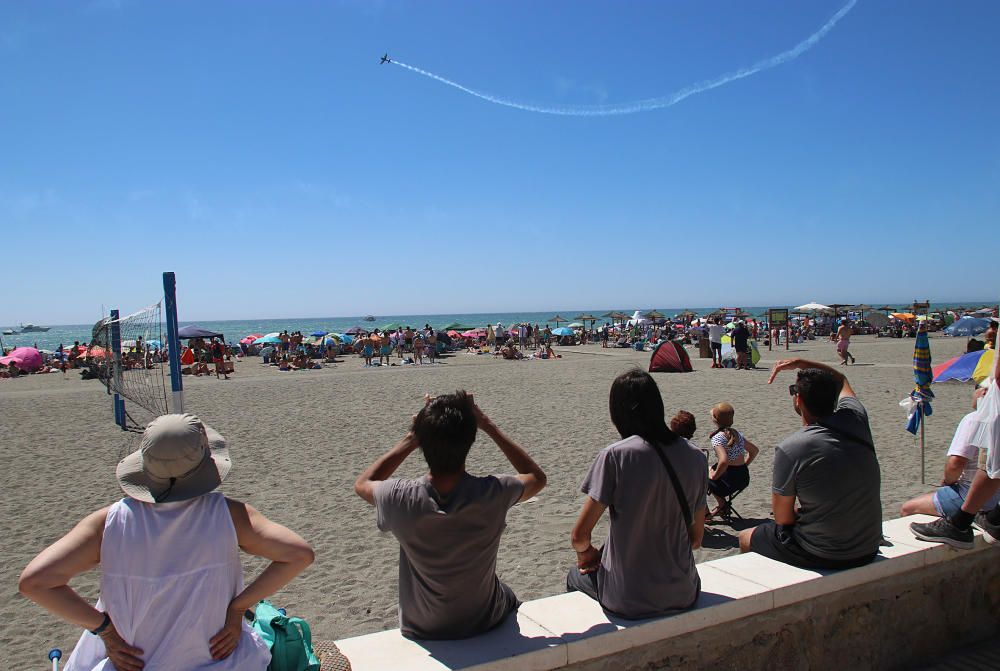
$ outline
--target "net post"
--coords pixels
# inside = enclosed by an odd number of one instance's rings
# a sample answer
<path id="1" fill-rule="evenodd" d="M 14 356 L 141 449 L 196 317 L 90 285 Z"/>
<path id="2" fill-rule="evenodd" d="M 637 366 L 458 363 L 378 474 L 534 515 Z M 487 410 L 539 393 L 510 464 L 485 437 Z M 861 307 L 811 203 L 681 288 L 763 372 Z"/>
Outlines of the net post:
<path id="1" fill-rule="evenodd" d="M 171 384 L 171 412 L 180 413 L 184 412 L 182 379 L 180 365 L 180 340 L 178 334 L 176 294 L 176 281 L 174 272 L 163 272 L 164 303 L 167 325 L 167 347 L 169 363 Z"/>
<path id="2" fill-rule="evenodd" d="M 119 316 L 119 310 L 113 308 L 110 312 L 111 324 L 112 369 L 111 374 L 114 379 L 114 387 L 120 390 L 122 378 L 121 345 L 121 338 Z M 116 390 L 113 396 L 113 405 L 115 422 L 122 430 L 126 430 L 126 421 L 124 401 Z"/>

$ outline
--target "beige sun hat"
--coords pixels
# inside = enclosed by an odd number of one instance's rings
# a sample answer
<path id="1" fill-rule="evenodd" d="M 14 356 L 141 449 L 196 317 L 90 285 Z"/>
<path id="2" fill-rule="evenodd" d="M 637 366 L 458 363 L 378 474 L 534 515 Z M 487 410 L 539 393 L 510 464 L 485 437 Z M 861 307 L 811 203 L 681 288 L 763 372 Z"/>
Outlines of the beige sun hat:
<path id="1" fill-rule="evenodd" d="M 146 428 L 138 450 L 121 460 L 115 470 L 120 487 L 129 497 L 148 503 L 162 503 L 187 500 L 211 492 L 221 484 L 231 469 L 231 462 L 225 440 L 217 431 L 203 424 L 199 417 L 189 414 L 167 414 L 154 419 Z"/>

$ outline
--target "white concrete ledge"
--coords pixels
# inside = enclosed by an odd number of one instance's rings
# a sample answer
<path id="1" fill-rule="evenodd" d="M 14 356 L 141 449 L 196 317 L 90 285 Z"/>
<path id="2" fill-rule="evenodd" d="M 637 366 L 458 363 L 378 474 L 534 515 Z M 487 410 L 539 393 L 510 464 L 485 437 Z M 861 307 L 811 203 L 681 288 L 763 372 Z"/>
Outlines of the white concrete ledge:
<path id="1" fill-rule="evenodd" d="M 417 641 L 403 638 L 397 629 L 336 641 L 336 645 L 349 660 L 354 671 L 380 671 L 388 669 L 505 671 L 510 670 L 540 671 L 578 665 L 626 651 L 662 643 L 699 630 L 747 620 L 789 606 L 852 589 L 878 585 L 887 579 L 983 551 L 989 548 L 977 530 L 975 549 L 961 552 L 945 545 L 920 541 L 910 533 L 909 523 L 933 520 L 928 516 L 914 516 L 884 522 L 883 529 L 887 544 L 872 564 L 842 571 L 818 571 L 796 568 L 753 553 L 723 558 L 698 565 L 703 590 L 695 608 L 674 615 L 643 620 L 624 620 L 607 614 L 595 601 L 580 593 L 567 593 L 523 603 L 517 614 L 495 630 L 471 639 L 455 641 Z"/>

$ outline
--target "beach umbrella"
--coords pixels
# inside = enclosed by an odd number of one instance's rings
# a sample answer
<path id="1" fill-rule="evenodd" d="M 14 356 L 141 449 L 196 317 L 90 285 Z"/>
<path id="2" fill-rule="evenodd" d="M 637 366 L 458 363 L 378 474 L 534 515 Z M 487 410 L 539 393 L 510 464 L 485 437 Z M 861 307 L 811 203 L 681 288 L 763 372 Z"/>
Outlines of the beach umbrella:
<path id="1" fill-rule="evenodd" d="M 925 417 L 932 415 L 931 399 L 935 398 L 931 388 L 933 380 L 932 362 L 928 336 L 924 326 L 921 326 L 916 334 L 913 361 L 914 389 L 910 392 L 911 410 L 905 430 L 916 435 L 919 429 L 921 452 L 921 483 L 925 481 Z"/>
<path id="2" fill-rule="evenodd" d="M 575 334 L 572 328 L 566 327 L 557 327 L 551 331 L 553 335 L 560 336 L 571 336 Z"/>
<path id="3" fill-rule="evenodd" d="M 43 362 L 41 353 L 36 349 L 32 347 L 18 347 L 9 352 L 7 356 L 0 357 L 0 365 L 8 366 L 13 362 L 19 370 L 33 372 L 42 368 Z"/>
<path id="4" fill-rule="evenodd" d="M 555 322 L 557 325 L 564 322 L 568 322 L 569 320 L 564 318 L 557 314 L 553 317 L 545 321 L 550 322 Z"/>
<path id="5" fill-rule="evenodd" d="M 325 336 L 329 332 L 325 331 L 319 331 L 311 333 L 313 334 L 310 335 L 315 338 L 316 337 L 321 337 Z"/>
<path id="6" fill-rule="evenodd" d="M 460 322 L 453 322 L 449 324 L 444 326 L 443 328 L 446 332 L 454 330 L 460 333 L 463 331 L 469 330 L 475 328 L 475 327 L 464 324 Z"/>
<path id="7" fill-rule="evenodd" d="M 455 329 L 451 329 L 446 332 L 450 337 L 461 337 L 461 333 Z"/>
<path id="8" fill-rule="evenodd" d="M 364 333 L 365 329 L 359 326 L 354 326 L 345 331 L 345 334 L 350 335 L 358 335 Z"/>
<path id="9" fill-rule="evenodd" d="M 267 335 L 253 340 L 253 344 L 257 345 L 264 344 L 276 344 L 282 342 L 280 338 L 276 336 L 272 335 Z"/>
<path id="10" fill-rule="evenodd" d="M 474 338 L 485 338 L 487 335 L 487 330 L 480 328 L 469 330 L 461 333 L 461 337 Z"/>
<path id="11" fill-rule="evenodd" d="M 238 341 L 242 344 L 249 345 L 253 343 L 256 339 L 264 337 L 263 335 L 249 335 Z"/>
<path id="12" fill-rule="evenodd" d="M 383 331 L 394 331 L 401 327 L 402 325 L 393 322 L 385 325 L 381 327 Z"/>
<path id="13" fill-rule="evenodd" d="M 984 319 L 967 316 L 963 316 L 952 324 L 944 329 L 944 333 L 950 336 L 956 336 L 969 337 L 981 334 L 988 330 L 990 322 L 988 319 Z"/>
<path id="14" fill-rule="evenodd" d="M 832 312 L 832 309 L 828 306 L 814 302 L 812 302 L 793 308 L 794 311 L 806 313 L 811 312 Z"/>
<path id="15" fill-rule="evenodd" d="M 995 351 L 991 349 L 970 352 L 954 357 L 943 363 L 933 367 L 933 382 L 943 382 L 953 380 L 964 382 L 971 380 L 978 384 L 988 377 L 993 366 Z"/>
<path id="16" fill-rule="evenodd" d="M 584 327 L 584 324 L 578 321 L 576 321 L 567 325 L 569 329 L 570 328 L 580 328 Z"/>
<path id="17" fill-rule="evenodd" d="M 206 338 L 223 337 L 221 333 L 202 328 L 196 325 L 192 325 L 179 328 L 176 336 L 180 339 Z"/>
<path id="18" fill-rule="evenodd" d="M 330 334 L 335 338 L 339 338 L 343 344 L 352 344 L 355 336 L 344 333 L 345 334 Z"/>

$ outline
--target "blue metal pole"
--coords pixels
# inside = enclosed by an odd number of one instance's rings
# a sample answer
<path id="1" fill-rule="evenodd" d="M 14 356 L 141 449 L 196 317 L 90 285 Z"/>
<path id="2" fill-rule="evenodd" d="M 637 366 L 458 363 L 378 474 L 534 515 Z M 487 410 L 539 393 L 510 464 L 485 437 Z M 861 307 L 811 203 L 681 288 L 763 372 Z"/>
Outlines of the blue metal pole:
<path id="1" fill-rule="evenodd" d="M 120 387 L 121 379 L 121 339 L 119 317 L 119 311 L 115 309 L 110 310 L 111 324 L 112 373 L 115 391 L 113 399 L 115 421 L 124 431 L 126 428 L 124 402 L 117 391 Z"/>
<path id="2" fill-rule="evenodd" d="M 178 334 L 175 273 L 171 272 L 163 272 L 163 279 L 167 331 L 168 355 L 170 371 L 172 398 L 171 409 L 173 413 L 183 413 L 183 392 L 180 359 L 180 340 Z"/>

